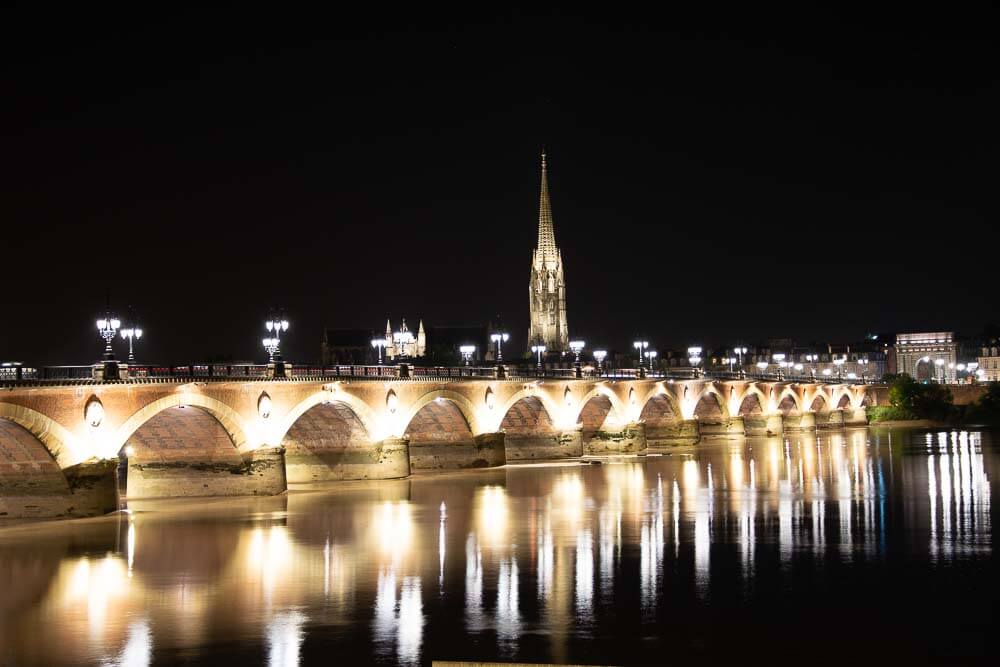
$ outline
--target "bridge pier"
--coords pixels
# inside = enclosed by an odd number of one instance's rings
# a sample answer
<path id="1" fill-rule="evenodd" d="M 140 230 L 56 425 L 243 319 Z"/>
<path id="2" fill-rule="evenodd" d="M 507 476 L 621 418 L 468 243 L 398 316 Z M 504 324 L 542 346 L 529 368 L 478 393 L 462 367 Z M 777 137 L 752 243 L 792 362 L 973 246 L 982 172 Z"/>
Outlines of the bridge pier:
<path id="1" fill-rule="evenodd" d="M 868 422 L 867 411 L 868 410 L 864 407 L 857 409 L 845 410 L 845 425 L 854 427 L 867 426 Z"/>
<path id="2" fill-rule="evenodd" d="M 700 425 L 698 420 L 692 419 L 690 420 L 679 420 L 673 423 L 653 426 L 646 424 L 646 439 L 648 447 L 661 447 L 682 445 L 696 443 L 700 437 Z"/>
<path id="3" fill-rule="evenodd" d="M 390 437 L 376 443 L 370 447 L 350 447 L 307 453 L 297 450 L 293 453 L 286 451 L 285 460 L 287 480 L 290 484 L 329 481 L 373 479 L 393 479 L 407 477 L 410 473 L 410 458 L 409 443 L 407 439 Z"/>
<path id="4" fill-rule="evenodd" d="M 774 436 L 781 435 L 784 431 L 784 416 L 778 412 L 774 414 L 764 415 L 760 414 L 744 417 L 745 427 L 745 434 L 748 436 Z"/>
<path id="5" fill-rule="evenodd" d="M 114 511 L 118 508 L 116 460 L 94 460 L 64 468 L 61 475 L 46 476 L 42 478 L 27 476 L 20 478 L 13 476 L 0 480 L 0 518 L 78 518 L 98 516 Z"/>
<path id="6" fill-rule="evenodd" d="M 505 453 L 507 461 L 558 459 L 581 457 L 583 453 L 582 430 L 578 428 L 549 434 L 536 436 L 526 436 L 520 435 L 512 437 L 509 433 L 505 435 Z"/>
<path id="7" fill-rule="evenodd" d="M 783 419 L 783 427 L 785 432 L 796 432 L 816 430 L 816 414 L 812 412 L 804 412 L 796 415 L 786 415 Z"/>
<path id="8" fill-rule="evenodd" d="M 244 455 L 242 466 L 227 462 L 205 462 L 191 460 L 128 461 L 126 498 L 166 498 L 212 496 L 272 495 L 280 494 L 287 489 L 283 446 L 257 449 Z"/>
<path id="9" fill-rule="evenodd" d="M 843 428 L 845 424 L 844 414 L 843 410 L 837 409 L 824 413 L 818 413 L 816 422 L 819 429 L 836 429 Z M 824 415 L 827 417 L 824 419 Z"/>
<path id="10" fill-rule="evenodd" d="M 644 422 L 632 422 L 623 426 L 622 430 L 614 431 L 596 430 L 586 440 L 583 445 L 583 454 L 588 455 L 616 454 L 627 453 L 635 453 L 643 451 L 647 448 L 646 431 L 646 426 Z"/>
<path id="11" fill-rule="evenodd" d="M 409 442 L 410 466 L 412 470 L 427 469 L 448 469 L 481 468 L 501 466 L 506 464 L 505 435 L 502 431 L 474 436 L 473 443 L 468 444 L 449 442 L 442 443 L 430 442 Z"/>
<path id="12" fill-rule="evenodd" d="M 699 431 L 701 436 L 724 437 L 736 438 L 745 436 L 745 423 L 743 417 L 736 417 L 720 422 L 699 422 Z"/>

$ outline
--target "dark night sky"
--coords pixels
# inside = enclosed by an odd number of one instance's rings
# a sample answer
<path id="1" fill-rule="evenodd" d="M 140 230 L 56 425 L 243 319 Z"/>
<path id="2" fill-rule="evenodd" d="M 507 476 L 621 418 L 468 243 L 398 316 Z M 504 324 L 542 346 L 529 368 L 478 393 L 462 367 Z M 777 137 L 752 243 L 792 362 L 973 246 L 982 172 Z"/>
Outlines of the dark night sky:
<path id="1" fill-rule="evenodd" d="M 323 326 L 379 328 L 388 315 L 435 325 L 481 322 L 500 312 L 521 348 L 527 324 L 527 279 L 537 222 L 538 151 L 548 146 L 556 233 L 566 266 L 570 330 L 593 344 L 622 347 L 639 331 L 661 346 L 785 337 L 839 341 L 859 339 L 867 331 L 950 329 L 973 334 L 1000 317 L 996 296 L 997 62 L 996 13 L 984 8 L 946 16 L 750 15 L 591 16 L 498 14 L 487 18 L 396 13 L 274 16 L 238 8 L 175 14 L 96 13 L 73 16 L 8 11 L 3 18 L 0 211 L 3 275 L 0 359 L 40 363 L 90 363 L 101 349 L 93 324 L 108 291 L 117 310 L 132 302 L 145 321 L 142 360 L 184 362 L 219 355 L 261 359 L 262 318 L 270 304 L 285 306 L 293 323 L 284 350 L 292 361 L 315 362 Z"/>

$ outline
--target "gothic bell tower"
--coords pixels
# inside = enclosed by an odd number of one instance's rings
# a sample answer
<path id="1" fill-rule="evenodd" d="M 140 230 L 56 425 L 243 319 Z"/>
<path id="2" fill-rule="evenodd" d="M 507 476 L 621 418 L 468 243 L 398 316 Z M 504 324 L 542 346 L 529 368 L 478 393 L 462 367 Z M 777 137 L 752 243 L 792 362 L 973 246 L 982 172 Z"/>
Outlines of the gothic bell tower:
<path id="1" fill-rule="evenodd" d="M 528 345 L 544 344 L 549 352 L 560 352 L 569 350 L 569 339 L 567 321 L 565 283 L 561 253 L 555 242 L 554 229 L 548 188 L 546 155 L 543 150 L 541 158 L 541 182 L 538 239 L 538 244 L 533 253 L 529 290 L 530 323 L 528 335 Z"/>

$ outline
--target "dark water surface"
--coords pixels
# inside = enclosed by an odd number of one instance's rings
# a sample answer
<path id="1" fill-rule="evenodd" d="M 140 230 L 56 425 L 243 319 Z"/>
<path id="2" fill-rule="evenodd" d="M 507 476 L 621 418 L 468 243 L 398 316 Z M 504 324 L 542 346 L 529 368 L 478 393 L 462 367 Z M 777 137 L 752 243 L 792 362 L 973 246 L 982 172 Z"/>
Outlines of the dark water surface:
<path id="1" fill-rule="evenodd" d="M 680 664 L 694 661 L 787 664 L 898 662 L 991 662 L 998 648 L 997 585 L 990 483 L 999 475 L 995 434 L 980 432 L 855 430 L 714 442 L 656 457 L 604 459 L 602 465 L 510 466 L 502 469 L 425 475 L 402 481 L 353 483 L 266 499 L 132 502 L 130 516 L 0 527 L 0 664 L 425 664 L 436 658 L 603 664 Z"/>

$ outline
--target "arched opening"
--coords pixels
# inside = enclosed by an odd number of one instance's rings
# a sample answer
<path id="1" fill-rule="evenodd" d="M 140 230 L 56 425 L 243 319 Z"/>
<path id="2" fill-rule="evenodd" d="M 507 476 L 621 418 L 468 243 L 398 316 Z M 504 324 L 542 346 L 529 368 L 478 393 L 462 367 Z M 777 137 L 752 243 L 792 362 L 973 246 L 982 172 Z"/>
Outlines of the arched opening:
<path id="1" fill-rule="evenodd" d="M 620 429 L 622 424 L 615 414 L 610 400 L 607 396 L 599 395 L 591 398 L 585 403 L 580 412 L 579 421 L 582 425 L 583 437 L 586 442 L 596 431 L 615 430 Z"/>
<path id="2" fill-rule="evenodd" d="M 285 450 L 286 475 L 289 483 L 301 483 L 318 481 L 350 479 L 383 478 L 390 474 L 381 463 L 387 463 L 375 453 L 375 445 L 355 411 L 346 403 L 338 401 L 329 401 L 312 406 L 297 418 L 288 430 L 281 443 Z M 406 472 L 398 470 L 390 476 L 405 476 Z"/>
<path id="3" fill-rule="evenodd" d="M 695 406 L 693 414 L 700 422 L 711 423 L 718 423 L 724 421 L 724 416 L 721 405 L 717 396 L 713 392 L 708 392 L 701 397 Z"/>
<path id="4" fill-rule="evenodd" d="M 814 398 L 810 406 L 810 411 L 817 413 L 826 410 L 826 406 L 827 406 L 825 397 L 821 395 L 814 396 Z"/>
<path id="5" fill-rule="evenodd" d="M 119 475 L 120 493 L 131 498 L 147 498 L 210 495 L 240 495 L 236 489 L 223 489 L 231 479 L 224 477 L 244 472 L 244 461 L 228 432 L 216 418 L 204 409 L 189 405 L 166 408 L 143 423 L 129 437 L 119 454 L 120 462 Z"/>
<path id="6" fill-rule="evenodd" d="M 929 382 L 935 378 L 936 371 L 934 363 L 934 359 L 928 357 L 926 360 L 922 358 L 917 361 L 914 371 L 914 378 L 919 382 Z"/>
<path id="7" fill-rule="evenodd" d="M 541 400 L 536 397 L 525 397 L 514 403 L 504 416 L 499 427 L 505 434 L 505 445 L 508 459 L 548 458 L 578 454 L 578 452 L 560 452 L 559 433 L 555 427 L 549 414 Z"/>
<path id="8" fill-rule="evenodd" d="M 755 393 L 750 393 L 742 401 L 739 408 L 738 415 L 743 417 L 761 415 L 763 411 L 759 398 Z"/>
<path id="9" fill-rule="evenodd" d="M 871 394 L 866 392 L 863 397 L 861 404 L 866 408 L 872 407 L 874 404 L 874 400 Z"/>
<path id="10" fill-rule="evenodd" d="M 409 440 L 410 462 L 412 468 L 442 468 L 463 467 L 459 461 L 464 459 L 461 450 L 475 450 L 475 439 L 469 424 L 459 407 L 452 401 L 441 396 L 425 404 L 411 419 L 405 430 L 405 434 Z"/>
<path id="11" fill-rule="evenodd" d="M 846 409 L 850 408 L 851 402 L 850 396 L 847 394 L 843 394 L 838 402 L 837 407 L 839 409 Z"/>
<path id="12" fill-rule="evenodd" d="M 0 512 L 4 512 L 5 499 L 24 496 L 63 495 L 70 493 L 69 485 L 57 462 L 42 442 L 26 429 L 11 421 L 0 418 Z M 16 513 L 7 511 L 9 517 Z"/>
<path id="13" fill-rule="evenodd" d="M 781 400 L 778 405 L 778 411 L 784 416 L 794 415 L 798 414 L 798 407 L 794 398 L 790 395 L 786 394 Z"/>
<path id="14" fill-rule="evenodd" d="M 674 424 L 681 420 L 681 416 L 679 412 L 675 410 L 670 400 L 660 393 L 648 399 L 640 415 L 640 419 L 646 422 L 648 427 L 656 427 Z"/>

